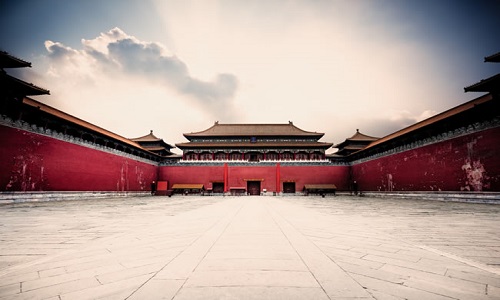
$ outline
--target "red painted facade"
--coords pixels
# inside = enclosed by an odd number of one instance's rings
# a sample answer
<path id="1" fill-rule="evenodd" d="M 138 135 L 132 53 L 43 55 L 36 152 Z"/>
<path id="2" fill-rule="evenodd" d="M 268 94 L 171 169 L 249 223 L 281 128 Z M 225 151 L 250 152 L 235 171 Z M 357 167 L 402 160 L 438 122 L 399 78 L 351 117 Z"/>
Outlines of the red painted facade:
<path id="1" fill-rule="evenodd" d="M 500 191 L 500 157 L 498 153 L 500 130 L 498 127 L 463 136 L 426 146 L 352 165 L 353 180 L 357 180 L 360 190 L 371 191 Z"/>
<path id="2" fill-rule="evenodd" d="M 500 191 L 500 157 L 497 153 L 500 128 L 490 129 L 402 152 L 347 166 L 309 165 L 302 166 L 281 164 L 258 166 L 227 165 L 227 177 L 223 165 L 169 166 L 159 166 L 143 162 L 22 130 L 0 125 L 0 138 L 2 142 L 0 149 L 0 186 L 2 191 L 148 191 L 152 180 L 169 181 L 169 187 L 177 183 L 202 183 L 207 188 L 212 188 L 213 182 L 225 182 L 226 191 L 233 187 L 247 187 L 247 181 L 260 181 L 261 190 L 272 192 L 283 192 L 283 182 L 294 182 L 296 192 L 302 191 L 305 184 L 335 184 L 339 191 L 348 191 L 352 180 L 356 180 L 360 190 L 369 191 Z"/>
<path id="3" fill-rule="evenodd" d="M 227 168 L 227 190 L 241 187 L 246 188 L 248 181 L 261 181 L 261 190 L 266 190 L 269 192 L 283 191 L 283 182 L 295 182 L 296 191 L 302 191 L 305 184 L 335 184 L 339 190 L 348 190 L 349 186 L 349 166 L 288 166 L 284 165 L 260 166 L 233 166 L 229 165 Z M 203 184 L 207 188 L 212 188 L 212 182 L 224 182 L 224 165 L 206 166 L 164 166 L 160 167 L 159 180 L 168 180 L 170 186 L 174 184 L 199 183 Z M 277 188 L 277 182 L 281 185 Z"/>
<path id="4" fill-rule="evenodd" d="M 360 190 L 367 191 L 500 191 L 500 157 L 497 153 L 500 127 L 489 129 L 459 137 L 359 163 L 353 162 L 353 166 L 331 165 L 306 165 L 302 166 L 282 164 L 269 165 L 227 165 L 227 172 L 223 164 L 203 165 L 158 166 L 153 162 L 149 164 L 144 162 L 75 144 L 19 129 L 4 126 L 0 126 L 0 139 L 2 143 L 0 150 L 0 191 L 148 191 L 152 180 L 169 181 L 169 187 L 177 183 L 202 183 L 207 188 L 212 188 L 213 182 L 224 182 L 226 192 L 233 187 L 247 187 L 247 181 L 260 181 L 260 188 L 269 192 L 283 192 L 283 182 L 294 182 L 296 192 L 302 191 L 305 184 L 335 184 L 339 191 L 348 191 L 352 181 L 356 180 Z"/>
<path id="5" fill-rule="evenodd" d="M 224 170 L 222 165 L 218 166 L 168 166 L 160 167 L 159 172 L 159 181 L 169 181 L 169 189 L 175 184 L 203 184 L 205 188 L 212 188 L 212 182 L 224 182 Z"/>
<path id="6" fill-rule="evenodd" d="M 281 166 L 281 184 L 284 182 L 295 182 L 296 187 L 296 191 L 302 191 L 305 184 L 335 184 L 335 185 L 339 191 L 344 191 L 349 190 L 349 166 Z"/>
<path id="7" fill-rule="evenodd" d="M 0 126 L 0 140 L 2 144 L 0 148 L 0 191 L 7 191 L 145 191 L 149 190 L 151 181 L 157 178 L 157 166 L 121 156 L 101 151 L 22 130 L 4 126 Z"/>

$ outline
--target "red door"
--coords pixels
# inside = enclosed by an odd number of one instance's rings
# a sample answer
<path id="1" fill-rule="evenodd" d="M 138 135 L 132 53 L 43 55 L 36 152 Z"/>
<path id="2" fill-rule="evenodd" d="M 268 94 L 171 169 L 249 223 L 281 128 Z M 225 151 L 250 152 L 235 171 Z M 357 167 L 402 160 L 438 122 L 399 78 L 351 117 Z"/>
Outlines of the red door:
<path id="1" fill-rule="evenodd" d="M 248 181 L 247 184 L 247 190 L 249 195 L 260 195 L 260 191 L 261 183 L 260 181 Z"/>
<path id="2" fill-rule="evenodd" d="M 286 193 L 294 193 L 296 192 L 295 187 L 295 182 L 283 182 L 283 192 Z"/>

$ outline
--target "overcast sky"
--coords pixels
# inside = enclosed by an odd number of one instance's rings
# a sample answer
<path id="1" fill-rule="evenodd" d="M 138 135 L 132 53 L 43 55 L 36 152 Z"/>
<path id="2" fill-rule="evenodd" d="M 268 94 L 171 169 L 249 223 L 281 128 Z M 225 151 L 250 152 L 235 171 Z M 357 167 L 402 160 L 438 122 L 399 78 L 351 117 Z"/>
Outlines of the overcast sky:
<path id="1" fill-rule="evenodd" d="M 339 143 L 359 129 L 365 134 L 382 137 L 406 126 L 482 95 L 463 92 L 463 88 L 499 72 L 499 65 L 483 63 L 484 57 L 500 51 L 500 1 L 420 0 L 293 1 L 203 0 L 196 1 L 134 0 L 0 0 L 0 49 L 33 63 L 30 70 L 8 70 L 9 74 L 15 75 L 51 91 L 51 95 L 34 97 L 40 101 L 128 138 L 139 137 L 153 130 L 155 135 L 172 144 L 186 141 L 182 133 L 205 130 L 216 121 L 223 123 L 284 123 L 291 121 L 301 129 L 326 133 L 321 141 Z"/>

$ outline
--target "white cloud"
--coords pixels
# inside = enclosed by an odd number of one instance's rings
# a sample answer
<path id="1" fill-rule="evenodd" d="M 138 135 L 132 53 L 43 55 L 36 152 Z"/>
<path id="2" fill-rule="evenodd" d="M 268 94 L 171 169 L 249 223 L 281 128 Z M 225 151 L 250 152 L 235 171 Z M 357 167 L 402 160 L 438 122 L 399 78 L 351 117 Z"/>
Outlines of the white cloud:
<path id="1" fill-rule="evenodd" d="M 92 40 L 82 39 L 83 49 L 77 50 L 66 46 L 61 43 L 49 41 L 45 43 L 50 61 L 50 75 L 67 80 L 76 79 L 74 83 L 78 88 L 84 88 L 90 81 L 94 84 L 99 81 L 123 80 L 134 86 L 134 80 L 149 79 L 149 85 L 156 85 L 166 87 L 181 95 L 188 96 L 192 99 L 192 110 L 200 109 L 206 112 L 219 115 L 221 107 L 229 108 L 238 87 L 238 80 L 234 75 L 225 73 L 216 75 L 215 79 L 208 81 L 201 80 L 191 76 L 187 64 L 174 55 L 168 55 L 169 51 L 159 43 L 141 41 L 135 37 L 127 34 L 118 28 L 114 28 Z"/>
<path id="2" fill-rule="evenodd" d="M 192 127 L 181 125 L 193 121 L 192 117 L 204 122 L 200 129 L 223 116 L 229 117 L 238 115 L 238 111 L 232 111 L 234 97 L 238 88 L 238 80 L 234 75 L 226 73 L 215 74 L 212 80 L 203 80 L 191 75 L 187 64 L 169 51 L 163 44 L 154 42 L 146 42 L 127 34 L 119 28 L 115 28 L 103 33 L 94 39 L 81 40 L 83 47 L 79 49 L 74 49 L 59 42 L 45 41 L 47 73 L 37 82 L 43 86 L 48 86 L 51 91 L 51 97 L 41 99 L 47 103 L 103 127 L 128 137 L 138 136 L 147 133 L 149 129 L 153 129 L 170 143 L 179 142 L 183 131 L 193 131 Z M 173 131 L 172 124 L 179 124 Z"/>

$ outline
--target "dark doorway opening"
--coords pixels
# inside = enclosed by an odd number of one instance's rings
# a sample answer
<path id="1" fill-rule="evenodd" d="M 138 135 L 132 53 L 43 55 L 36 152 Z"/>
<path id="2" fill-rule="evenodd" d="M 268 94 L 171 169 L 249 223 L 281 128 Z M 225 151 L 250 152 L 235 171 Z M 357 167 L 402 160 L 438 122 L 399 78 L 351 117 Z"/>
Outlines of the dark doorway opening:
<path id="1" fill-rule="evenodd" d="M 295 182 L 283 182 L 283 193 L 295 193 L 296 191 Z"/>
<path id="2" fill-rule="evenodd" d="M 247 184 L 247 190 L 249 195 L 260 195 L 261 187 L 261 182 L 259 181 L 248 181 Z"/>
<path id="3" fill-rule="evenodd" d="M 213 188 L 213 193 L 223 193 L 224 191 L 224 183 L 222 182 L 213 182 L 212 186 Z"/>

